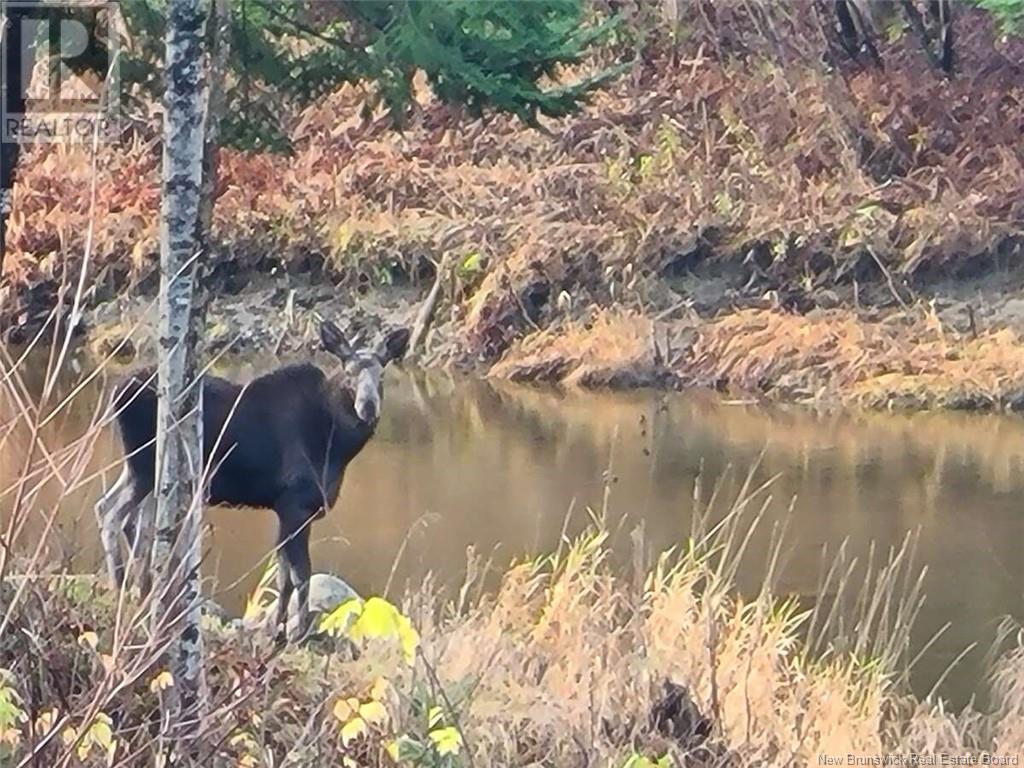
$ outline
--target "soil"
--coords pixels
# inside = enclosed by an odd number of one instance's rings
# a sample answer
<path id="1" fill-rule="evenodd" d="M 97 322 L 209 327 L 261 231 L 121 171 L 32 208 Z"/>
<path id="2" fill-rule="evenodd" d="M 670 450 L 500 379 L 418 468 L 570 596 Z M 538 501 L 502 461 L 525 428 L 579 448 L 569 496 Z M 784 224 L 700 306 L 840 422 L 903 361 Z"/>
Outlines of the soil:
<path id="1" fill-rule="evenodd" d="M 644 279 L 634 295 L 613 303 L 591 302 L 580 308 L 552 298 L 537 301 L 537 285 L 523 288 L 491 322 L 500 338 L 495 352 L 482 351 L 469 315 L 461 305 L 442 299 L 416 363 L 525 383 L 618 389 L 708 387 L 746 398 L 878 408 L 1024 409 L 1024 268 L 993 265 L 979 274 L 940 276 L 914 284 L 883 279 L 805 291 L 776 285 L 737 259 L 712 260 Z M 275 271 L 253 276 L 245 286 L 217 285 L 207 313 L 207 356 L 310 353 L 318 346 L 317 317 L 332 318 L 353 335 L 365 337 L 397 325 L 412 326 L 432 280 L 380 286 L 356 295 L 349 287 L 336 287 L 328 276 Z M 114 298 L 85 313 L 86 342 L 94 354 L 126 365 L 152 360 L 156 349 L 156 296 L 137 293 Z M 769 328 L 772 344 L 757 343 L 756 338 Z"/>
<path id="2" fill-rule="evenodd" d="M 412 324 L 420 292 L 411 287 L 373 291 L 353 305 L 346 292 L 338 291 L 329 282 L 314 282 L 298 275 L 258 275 L 242 289 L 230 292 L 215 291 L 207 310 L 205 353 L 209 356 L 242 356 L 271 352 L 285 356 L 315 348 L 318 343 L 317 316 L 334 320 L 356 337 L 377 333 L 385 326 Z M 154 359 L 157 334 L 157 299 L 155 295 L 128 294 L 102 304 L 85 314 L 87 344 L 98 357 L 111 357 L 120 362 L 148 361 Z"/>

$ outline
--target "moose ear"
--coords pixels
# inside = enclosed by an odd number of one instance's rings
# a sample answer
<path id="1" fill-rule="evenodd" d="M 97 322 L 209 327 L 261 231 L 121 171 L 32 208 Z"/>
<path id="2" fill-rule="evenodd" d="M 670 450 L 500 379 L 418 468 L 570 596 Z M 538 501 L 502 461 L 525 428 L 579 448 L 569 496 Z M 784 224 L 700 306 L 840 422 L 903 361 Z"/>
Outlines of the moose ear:
<path id="1" fill-rule="evenodd" d="M 384 365 L 395 360 L 400 360 L 405 354 L 407 350 L 411 334 L 408 328 L 402 327 L 393 330 L 388 333 L 385 338 L 382 345 L 382 350 L 379 354 Z"/>
<path id="2" fill-rule="evenodd" d="M 324 349 L 338 357 L 343 361 L 347 360 L 353 354 L 353 350 L 341 331 L 331 320 L 323 320 L 320 329 L 321 341 Z"/>

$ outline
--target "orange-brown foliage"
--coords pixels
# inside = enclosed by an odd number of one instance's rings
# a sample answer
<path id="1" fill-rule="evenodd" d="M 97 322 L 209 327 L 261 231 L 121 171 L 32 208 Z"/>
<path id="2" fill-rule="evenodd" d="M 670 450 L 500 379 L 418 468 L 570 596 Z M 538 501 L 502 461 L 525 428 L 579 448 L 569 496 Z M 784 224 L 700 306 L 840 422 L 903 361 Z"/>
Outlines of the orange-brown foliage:
<path id="1" fill-rule="evenodd" d="M 771 257 L 765 271 L 775 281 L 826 284 L 878 259 L 897 274 L 970 262 L 970 258 L 1014 247 L 1024 209 L 1024 92 L 1020 44 L 1002 45 L 990 17 L 971 9 L 961 11 L 957 76 L 947 81 L 930 67 L 910 36 L 886 46 L 886 70 L 852 68 L 828 75 L 817 60 L 824 44 L 811 24 L 778 9 L 785 44 L 778 51 L 738 5 L 719 8 L 718 38 L 701 27 L 670 56 L 655 57 L 601 94 L 578 116 L 545 123 L 545 133 L 528 129 L 509 116 L 458 126 L 450 109 L 424 98 L 405 133 L 395 133 L 385 118 L 363 119 L 361 91 L 348 86 L 296 116 L 286 116 L 297 149 L 292 157 L 224 151 L 215 222 L 217 249 L 210 259 L 251 269 L 265 260 L 323 263 L 336 281 L 377 281 L 383 268 L 413 274 L 421 256 L 482 254 L 487 272 L 465 292 L 457 332 L 470 353 L 494 361 L 518 338 L 533 331 L 514 297 L 538 283 L 550 299 L 533 322 L 542 327 L 556 317 L 553 298 L 566 290 L 577 307 L 623 305 L 647 309 L 665 298 L 651 285 L 679 257 L 746 256 L 755 245 Z M 139 139 L 124 146 L 102 146 L 94 181 L 85 148 L 37 147 L 26 153 L 15 197 L 6 275 L 16 287 L 54 286 L 81 263 L 90 218 L 94 224 L 91 267 L 100 300 L 127 279 L 144 278 L 156 269 L 159 146 Z M 96 183 L 95 215 L 90 217 L 90 180 Z"/>

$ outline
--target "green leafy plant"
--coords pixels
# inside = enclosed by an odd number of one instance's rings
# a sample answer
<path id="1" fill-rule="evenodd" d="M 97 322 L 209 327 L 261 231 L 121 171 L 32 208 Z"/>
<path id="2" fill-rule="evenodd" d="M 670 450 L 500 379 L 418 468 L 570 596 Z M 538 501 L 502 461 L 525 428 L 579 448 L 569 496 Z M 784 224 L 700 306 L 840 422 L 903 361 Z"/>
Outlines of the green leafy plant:
<path id="1" fill-rule="evenodd" d="M 79 759 L 84 762 L 92 755 L 96 754 L 103 757 L 107 765 L 114 765 L 118 744 L 113 732 L 113 722 L 107 714 L 99 711 L 88 725 L 77 729 L 69 726 L 62 734 L 63 741 L 67 745 L 77 744 L 75 751 Z"/>
<path id="2" fill-rule="evenodd" d="M 1024 0 L 974 0 L 978 5 L 995 15 L 1003 27 L 1005 31 L 1019 34 L 1024 28 Z"/>
<path id="3" fill-rule="evenodd" d="M 423 737 L 404 733 L 388 745 L 388 753 L 397 763 L 408 763 L 425 768 L 454 768 L 461 764 L 460 759 L 464 746 L 461 734 L 457 728 L 446 720 L 443 708 L 439 706 L 431 706 L 425 714 L 426 726 Z"/>
<path id="4" fill-rule="evenodd" d="M 22 707 L 22 699 L 13 686 L 13 677 L 7 670 L 0 668 L 0 757 L 17 747 L 22 738 L 21 729 L 22 725 L 28 721 L 28 716 Z"/>
<path id="5" fill-rule="evenodd" d="M 570 84 L 556 82 L 561 66 L 579 63 L 592 46 L 609 31 L 614 22 L 594 23 L 585 15 L 582 0 L 497 0 L 486 3 L 457 0 L 390 0 L 368 3 L 274 3 L 263 0 L 232 0 L 229 69 L 225 92 L 227 108 L 220 126 L 224 143 L 244 148 L 288 150 L 287 116 L 330 93 L 343 83 L 371 83 L 375 85 L 365 113 L 368 117 L 378 102 L 386 105 L 395 121 L 401 123 L 413 98 L 412 75 L 422 69 L 439 100 L 462 107 L 473 116 L 489 109 L 511 112 L 534 126 L 538 115 L 561 116 L 572 112 L 588 94 L 623 70 L 619 66 Z M 128 36 L 121 72 L 128 91 L 143 100 L 159 96 L 162 86 L 164 0 L 127 0 L 122 5 Z"/>

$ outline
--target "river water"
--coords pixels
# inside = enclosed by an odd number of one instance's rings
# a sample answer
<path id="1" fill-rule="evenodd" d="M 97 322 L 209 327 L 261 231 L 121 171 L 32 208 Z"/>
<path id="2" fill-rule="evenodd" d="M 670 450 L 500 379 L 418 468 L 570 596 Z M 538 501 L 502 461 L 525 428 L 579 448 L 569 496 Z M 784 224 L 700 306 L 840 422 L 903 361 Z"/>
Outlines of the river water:
<path id="1" fill-rule="evenodd" d="M 396 371 L 389 373 L 383 419 L 375 439 L 350 466 L 337 506 L 313 527 L 313 569 L 335 571 L 364 593 L 379 593 L 391 581 L 393 593 L 433 572 L 442 583 L 458 584 L 465 570 L 468 547 L 500 564 L 556 547 L 571 508 L 568 531 L 579 531 L 587 522 L 586 509 L 606 506 L 611 526 L 628 549 L 631 531 L 642 522 L 647 545 L 656 550 L 682 543 L 691 531 L 694 483 L 700 476 L 705 487 L 721 480 L 723 500 L 733 497 L 752 466 L 757 483 L 772 479 L 767 518 L 756 530 L 737 578 L 740 592 L 756 593 L 764 579 L 774 521 L 787 521 L 776 591 L 812 601 L 820 584 L 823 556 L 847 540 L 848 551 L 864 560 L 873 542 L 878 552 L 900 545 L 909 532 L 918 531 L 916 563 L 928 569 L 923 583 L 926 600 L 913 641 L 919 648 L 948 622 L 949 628 L 929 647 L 911 677 L 916 692 L 923 696 L 964 648 L 976 645 L 948 675 L 939 691 L 957 705 L 983 690 L 982 661 L 1003 615 L 1024 620 L 1024 420 L 1017 417 L 958 414 L 816 414 L 811 411 L 725 403 L 711 395 L 638 392 L 623 394 L 559 393 Z M 221 603 L 238 612 L 274 540 L 275 517 L 267 510 L 213 509 L 208 514 L 206 572 Z M 39 507 L 58 506 L 55 529 L 46 538 L 49 554 L 76 569 L 98 569 L 101 561 L 91 504 L 119 471 L 113 467 L 71 493 L 45 487 Z M 45 442 L 54 449 L 83 434 L 94 415 L 103 384 L 88 385 L 64 414 L 42 430 Z M 28 437 L 15 429 L 0 444 L 0 471 L 5 489 L 21 470 Z M 87 462 L 89 473 L 114 465 L 120 455 L 115 436 L 107 429 L 95 443 Z M 267 368 L 266 361 L 231 366 L 226 372 L 242 380 Z M 0 424 L 9 423 L 10 397 L 0 399 Z M 36 544 L 40 521 L 34 521 L 21 539 Z M 11 493 L 0 501 L 0 514 L 10 515 Z"/>

